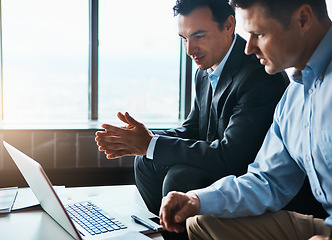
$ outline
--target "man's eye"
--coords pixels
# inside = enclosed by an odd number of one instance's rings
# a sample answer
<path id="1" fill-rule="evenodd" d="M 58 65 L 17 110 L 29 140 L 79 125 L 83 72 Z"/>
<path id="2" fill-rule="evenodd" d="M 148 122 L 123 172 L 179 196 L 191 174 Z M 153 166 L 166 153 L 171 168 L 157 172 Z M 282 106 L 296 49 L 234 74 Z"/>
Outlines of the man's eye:
<path id="1" fill-rule="evenodd" d="M 262 38 L 263 36 L 263 34 L 259 34 L 253 33 L 251 34 L 251 38 L 256 39 Z"/>
<path id="2" fill-rule="evenodd" d="M 264 37 L 264 34 L 260 33 L 259 33 L 255 34 L 255 36 L 256 38 L 260 38 Z"/>
<path id="3" fill-rule="evenodd" d="M 196 35 L 195 38 L 197 39 L 201 39 L 205 37 L 205 35 Z"/>

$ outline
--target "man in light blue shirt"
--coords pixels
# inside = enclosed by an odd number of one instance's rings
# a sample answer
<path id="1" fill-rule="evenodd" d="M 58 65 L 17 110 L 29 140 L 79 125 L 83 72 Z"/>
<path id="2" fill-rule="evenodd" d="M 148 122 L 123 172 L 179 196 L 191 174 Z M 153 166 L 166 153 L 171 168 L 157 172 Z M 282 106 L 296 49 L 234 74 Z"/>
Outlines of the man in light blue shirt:
<path id="1" fill-rule="evenodd" d="M 180 232 L 183 228 L 179 223 L 191 216 L 186 223 L 190 239 L 328 239 L 332 238 L 332 27 L 332 23 L 328 16 L 324 0 L 307 1 L 303 0 L 292 1 L 280 0 L 232 0 L 233 4 L 238 7 L 244 21 L 244 28 L 250 35 L 246 48 L 246 54 L 255 53 L 270 75 L 289 67 L 295 67 L 294 80 L 286 91 L 275 111 L 273 123 L 255 160 L 248 168 L 247 173 L 239 177 L 231 176 L 224 177 L 208 187 L 183 193 L 179 192 L 171 192 L 163 200 L 160 215 L 162 225 L 166 230 Z M 324 220 L 288 211 L 279 211 L 297 194 L 307 174 L 313 194 L 327 212 L 329 216 Z"/>

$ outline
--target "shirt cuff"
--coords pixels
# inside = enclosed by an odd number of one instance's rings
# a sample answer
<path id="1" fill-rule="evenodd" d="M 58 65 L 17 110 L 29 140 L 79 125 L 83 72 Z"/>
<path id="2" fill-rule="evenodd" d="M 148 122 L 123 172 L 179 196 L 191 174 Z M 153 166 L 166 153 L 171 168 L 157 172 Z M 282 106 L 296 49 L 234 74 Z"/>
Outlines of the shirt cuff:
<path id="1" fill-rule="evenodd" d="M 152 139 L 150 141 L 147 151 L 146 158 L 153 160 L 155 147 L 157 141 L 159 137 L 159 135 L 154 135 Z"/>
<path id="2" fill-rule="evenodd" d="M 200 210 L 199 214 L 202 215 L 215 215 L 218 213 L 220 206 L 219 198 L 218 197 L 218 193 L 215 189 L 210 186 L 205 188 L 194 190 L 189 191 L 192 192 L 196 194 L 200 200 Z"/>

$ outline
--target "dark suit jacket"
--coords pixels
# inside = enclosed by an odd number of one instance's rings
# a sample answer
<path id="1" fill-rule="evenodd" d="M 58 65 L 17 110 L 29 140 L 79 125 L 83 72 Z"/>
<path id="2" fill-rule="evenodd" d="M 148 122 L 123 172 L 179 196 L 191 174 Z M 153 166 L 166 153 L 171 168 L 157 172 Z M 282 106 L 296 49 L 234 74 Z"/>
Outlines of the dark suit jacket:
<path id="1" fill-rule="evenodd" d="M 217 105 L 218 113 L 217 125 L 212 141 L 207 141 L 207 134 L 211 101 L 211 91 L 210 82 L 206 71 L 198 70 L 195 77 L 196 89 L 196 95 L 193 107 L 188 117 L 181 127 L 164 131 L 153 131 L 157 134 L 161 134 L 156 143 L 153 162 L 156 168 L 168 168 L 177 164 L 183 164 L 211 171 L 222 176 L 232 174 L 239 175 L 246 172 L 247 165 L 253 161 L 263 141 L 265 135 L 272 121 L 274 109 L 289 82 L 287 75 L 283 72 L 270 76 L 265 72 L 264 67 L 254 55 L 247 56 L 244 52 L 246 41 L 238 35 L 234 46 L 221 74 L 212 102 Z"/>

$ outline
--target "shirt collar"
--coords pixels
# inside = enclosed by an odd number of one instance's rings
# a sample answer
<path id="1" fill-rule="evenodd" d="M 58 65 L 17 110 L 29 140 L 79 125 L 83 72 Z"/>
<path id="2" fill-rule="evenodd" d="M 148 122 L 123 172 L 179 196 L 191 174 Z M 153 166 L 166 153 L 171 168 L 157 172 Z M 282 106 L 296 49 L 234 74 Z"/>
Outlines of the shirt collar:
<path id="1" fill-rule="evenodd" d="M 332 39 L 332 28 L 331 26 L 327 33 L 317 47 L 307 64 L 311 69 L 315 75 L 319 80 L 323 80 L 324 78 L 325 72 L 332 58 L 332 43 L 331 45 Z"/>

